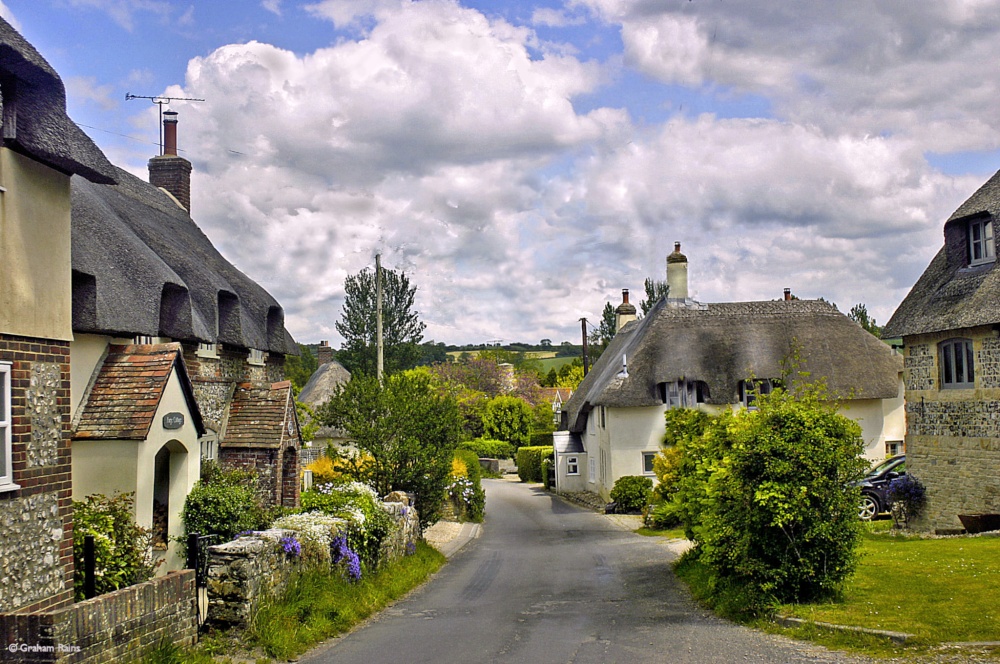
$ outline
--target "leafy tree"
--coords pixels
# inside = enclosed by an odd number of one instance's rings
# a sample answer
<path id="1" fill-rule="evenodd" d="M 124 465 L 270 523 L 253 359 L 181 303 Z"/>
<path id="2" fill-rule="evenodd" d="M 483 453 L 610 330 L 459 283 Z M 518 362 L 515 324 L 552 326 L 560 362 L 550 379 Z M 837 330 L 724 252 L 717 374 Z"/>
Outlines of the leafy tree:
<path id="1" fill-rule="evenodd" d="M 377 290 L 375 270 L 366 269 L 354 275 L 348 276 L 345 282 L 346 295 L 341 319 L 334 325 L 345 341 L 338 356 L 339 361 L 351 372 L 372 376 L 376 375 L 377 355 L 376 343 L 377 331 Z M 416 287 L 412 286 L 404 272 L 383 269 L 383 319 L 384 369 L 387 374 L 415 367 L 423 354 L 419 346 L 425 326 L 413 309 Z"/>
<path id="2" fill-rule="evenodd" d="M 610 343 L 616 333 L 617 329 L 616 311 L 610 302 L 606 302 L 602 314 L 601 319 L 597 327 L 588 336 L 588 344 L 589 342 L 588 354 L 591 365 L 595 364 L 600 356 Z"/>
<path id="3" fill-rule="evenodd" d="M 415 371 L 388 375 L 381 384 L 373 377 L 361 375 L 338 387 L 327 403 L 319 409 L 317 416 L 323 423 L 344 430 L 360 452 L 371 457 L 369 462 L 358 466 L 358 479 L 369 484 L 382 496 L 394 490 L 412 491 L 416 496 L 416 506 L 419 511 L 421 524 L 426 526 L 438 519 L 451 471 L 452 455 L 459 441 L 460 416 L 454 397 L 440 394 L 433 389 L 427 376 Z"/>
<path id="4" fill-rule="evenodd" d="M 555 387 L 557 383 L 558 379 L 558 373 L 555 367 L 552 367 L 541 382 L 542 387 Z"/>
<path id="5" fill-rule="evenodd" d="M 484 437 L 508 442 L 517 447 L 526 444 L 530 438 L 532 415 L 530 406 L 524 400 L 511 396 L 499 396 L 489 401 L 482 417 L 484 433 Z"/>
<path id="6" fill-rule="evenodd" d="M 562 388 L 577 389 L 584 376 L 582 360 L 580 364 L 568 364 L 561 368 L 558 377 L 556 386 Z M 561 370 L 565 368 L 565 373 Z"/>
<path id="7" fill-rule="evenodd" d="M 541 339 L 539 345 L 544 349 L 548 349 L 552 347 L 552 343 L 551 339 Z"/>
<path id="8" fill-rule="evenodd" d="M 650 278 L 646 278 L 644 282 L 645 299 L 640 302 L 640 308 L 642 315 L 646 315 L 658 301 L 668 296 L 669 287 L 666 281 L 660 281 Z"/>
<path id="9" fill-rule="evenodd" d="M 421 355 L 417 365 L 422 366 L 427 366 L 439 363 L 451 362 L 451 358 L 448 354 L 445 344 L 442 342 L 429 341 L 419 345 Z"/>
<path id="10" fill-rule="evenodd" d="M 316 358 L 307 345 L 299 344 L 300 356 L 288 355 L 285 358 L 285 363 L 284 367 L 286 379 L 292 382 L 296 395 L 305 385 L 311 376 L 318 368 L 318 363 Z"/>
<path id="11" fill-rule="evenodd" d="M 881 339 L 882 333 L 882 327 L 877 325 L 875 319 L 869 316 L 865 303 L 860 303 L 853 306 L 849 312 L 848 317 L 855 321 L 864 329 L 876 337 Z"/>

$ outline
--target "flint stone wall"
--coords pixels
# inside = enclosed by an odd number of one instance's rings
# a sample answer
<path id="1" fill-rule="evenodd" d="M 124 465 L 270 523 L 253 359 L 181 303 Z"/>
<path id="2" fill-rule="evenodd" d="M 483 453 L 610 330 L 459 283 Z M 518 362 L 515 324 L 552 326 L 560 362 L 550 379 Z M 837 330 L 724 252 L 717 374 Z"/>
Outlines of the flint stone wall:
<path id="1" fill-rule="evenodd" d="M 299 559 L 288 555 L 280 542 L 281 538 L 297 534 L 293 530 L 271 529 L 243 536 L 235 540 L 209 548 L 208 591 L 208 622 L 219 625 L 245 627 L 258 609 L 262 600 L 268 596 L 281 591 L 292 574 L 301 567 Z M 379 566 L 411 553 L 421 535 L 417 510 L 411 506 L 411 499 L 405 494 L 389 494 L 386 499 L 403 500 L 407 502 L 384 502 L 383 507 L 393 518 L 397 526 L 381 545 Z M 329 551 L 330 541 L 324 544 Z"/>

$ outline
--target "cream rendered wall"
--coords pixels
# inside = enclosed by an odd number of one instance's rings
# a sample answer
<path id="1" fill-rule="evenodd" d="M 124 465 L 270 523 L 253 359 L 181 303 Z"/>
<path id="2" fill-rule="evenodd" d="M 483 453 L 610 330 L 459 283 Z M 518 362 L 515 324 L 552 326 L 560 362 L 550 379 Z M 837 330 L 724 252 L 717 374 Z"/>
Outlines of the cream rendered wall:
<path id="1" fill-rule="evenodd" d="M 136 493 L 136 522 L 147 528 L 152 526 L 154 488 L 155 456 L 165 444 L 170 450 L 170 486 L 168 498 L 168 549 L 163 555 L 165 563 L 157 569 L 158 574 L 184 568 L 184 561 L 177 552 L 178 544 L 174 539 L 183 535 L 181 515 L 186 497 L 200 477 L 200 449 L 197 431 L 193 423 L 176 371 L 171 374 L 156 412 L 147 439 L 140 449 L 138 462 L 139 472 Z M 184 425 L 178 429 L 165 429 L 162 424 L 163 416 L 172 412 L 184 413 Z"/>
<path id="2" fill-rule="evenodd" d="M 106 336 L 82 334 L 74 334 L 70 349 L 71 388 L 70 393 L 71 413 L 76 413 L 80 406 L 85 392 L 89 386 L 95 370 L 101 362 L 111 338 Z"/>
<path id="3" fill-rule="evenodd" d="M 648 407 L 628 408 L 607 408 L 607 425 L 611 435 L 610 477 L 606 480 L 606 489 L 609 493 L 617 478 L 628 475 L 644 476 L 642 452 L 656 452 L 660 450 L 665 429 L 664 414 L 666 410 L 666 405 Z M 656 483 L 655 475 L 648 475 Z"/>
<path id="4" fill-rule="evenodd" d="M 5 266 L 0 272 L 0 330 L 8 334 L 63 340 L 72 339 L 70 184 L 68 176 L 6 148 L 0 148 L 0 184 L 6 191 L 0 194 L 0 252 Z"/>
<path id="5" fill-rule="evenodd" d="M 905 415 L 901 396 L 899 399 L 883 400 L 879 399 L 863 400 L 852 400 L 841 408 L 840 413 L 858 423 L 862 428 L 862 437 L 865 443 L 864 458 L 874 462 L 886 459 L 885 446 L 886 440 L 903 440 L 905 432 Z"/>
<path id="6" fill-rule="evenodd" d="M 72 500 L 81 501 L 91 494 L 103 494 L 110 497 L 116 492 L 135 492 L 138 474 L 138 452 L 142 441 L 114 440 L 74 440 L 72 444 Z"/>

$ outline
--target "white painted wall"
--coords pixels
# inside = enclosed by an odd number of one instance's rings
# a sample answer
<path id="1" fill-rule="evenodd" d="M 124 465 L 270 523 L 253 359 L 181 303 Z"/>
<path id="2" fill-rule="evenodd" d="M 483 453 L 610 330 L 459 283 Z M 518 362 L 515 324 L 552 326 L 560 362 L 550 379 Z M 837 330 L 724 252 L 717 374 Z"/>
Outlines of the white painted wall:
<path id="1" fill-rule="evenodd" d="M 71 401 L 71 413 L 75 414 L 80 406 L 85 392 L 90 383 L 95 371 L 102 359 L 111 339 L 106 336 L 86 334 L 74 334 L 73 339 L 70 345 L 71 383 L 70 397 Z"/>

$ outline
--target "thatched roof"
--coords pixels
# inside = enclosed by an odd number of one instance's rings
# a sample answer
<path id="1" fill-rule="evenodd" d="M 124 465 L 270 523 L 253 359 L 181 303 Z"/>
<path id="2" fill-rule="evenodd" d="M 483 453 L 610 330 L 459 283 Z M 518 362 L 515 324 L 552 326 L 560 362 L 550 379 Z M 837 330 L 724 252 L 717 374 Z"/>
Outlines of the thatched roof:
<path id="1" fill-rule="evenodd" d="M 895 398 L 898 394 L 903 358 L 832 306 L 822 301 L 799 300 L 709 304 L 679 304 L 661 300 L 643 319 L 626 325 L 615 337 L 564 408 L 571 431 L 582 431 L 588 411 L 596 406 L 625 407 L 655 406 L 663 403 L 658 385 L 683 379 L 704 382 L 708 387 L 707 404 L 736 404 L 740 381 L 750 378 L 781 378 L 789 374 L 788 362 L 797 347 L 799 356 L 798 371 L 810 372 L 810 380 L 824 378 L 832 396 L 850 399 Z M 622 373 L 623 355 L 627 360 L 627 377 Z"/>
<path id="2" fill-rule="evenodd" d="M 322 364 L 310 377 L 298 396 L 298 400 L 314 408 L 326 403 L 337 387 L 350 381 L 351 375 L 349 371 L 338 362 L 334 360 Z"/>
<path id="3" fill-rule="evenodd" d="M 130 337 L 135 335 L 166 336 L 179 340 L 218 343 L 285 354 L 298 354 L 298 348 L 285 328 L 283 309 L 265 290 L 226 260 L 184 210 L 161 190 L 120 169 L 115 169 L 119 185 L 98 185 L 76 177 L 72 179 L 73 330 Z"/>
<path id="4" fill-rule="evenodd" d="M 113 167 L 93 142 L 66 114 L 66 95 L 62 80 L 44 59 L 9 23 L 0 18 L 0 72 L 2 95 L 4 131 L 3 145 L 68 174 L 78 174 L 94 182 L 114 183 Z"/>
<path id="5" fill-rule="evenodd" d="M 968 221 L 979 218 L 996 220 L 1000 211 L 1000 172 L 998 172 L 957 209 L 946 222 L 944 230 L 944 244 L 884 328 L 884 336 L 900 337 L 1000 323 L 1000 270 L 996 270 L 996 262 L 970 267 L 968 263 Z M 994 222 L 995 241 L 1000 241 L 999 230 Z"/>

